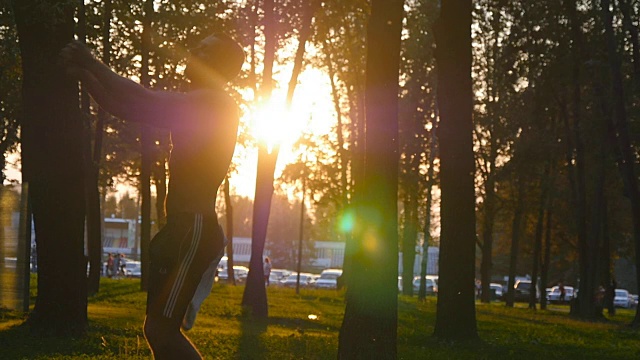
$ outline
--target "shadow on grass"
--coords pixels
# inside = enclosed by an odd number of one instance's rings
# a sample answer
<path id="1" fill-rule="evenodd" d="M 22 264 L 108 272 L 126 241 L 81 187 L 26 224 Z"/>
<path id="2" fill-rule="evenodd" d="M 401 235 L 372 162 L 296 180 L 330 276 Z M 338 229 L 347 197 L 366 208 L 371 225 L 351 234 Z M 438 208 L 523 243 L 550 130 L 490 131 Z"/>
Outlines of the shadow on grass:
<path id="1" fill-rule="evenodd" d="M 127 295 L 138 294 L 143 292 L 137 287 L 132 287 L 131 284 L 133 282 L 138 282 L 139 286 L 139 279 L 106 279 L 102 278 L 101 281 L 101 285 L 106 285 L 107 281 L 109 283 L 108 286 L 101 286 L 100 291 L 96 294 L 90 297 L 90 302 L 111 302 L 112 299 L 116 299 Z"/>
<path id="2" fill-rule="evenodd" d="M 68 356 L 79 353 L 83 353 L 89 355 L 101 355 L 94 352 L 91 346 L 87 346 L 87 338 L 76 338 L 58 337 L 52 336 L 48 337 L 38 336 L 31 333 L 28 323 L 23 322 L 19 324 L 12 326 L 0 331 L 0 347 L 2 354 L 1 359 L 29 359 L 42 358 L 40 359 Z"/>
<path id="3" fill-rule="evenodd" d="M 254 359 L 256 354 L 264 354 L 267 350 L 262 340 L 262 335 L 266 333 L 268 322 L 267 320 L 255 319 L 249 316 L 245 316 L 240 319 L 241 331 L 237 355 L 237 359 Z"/>

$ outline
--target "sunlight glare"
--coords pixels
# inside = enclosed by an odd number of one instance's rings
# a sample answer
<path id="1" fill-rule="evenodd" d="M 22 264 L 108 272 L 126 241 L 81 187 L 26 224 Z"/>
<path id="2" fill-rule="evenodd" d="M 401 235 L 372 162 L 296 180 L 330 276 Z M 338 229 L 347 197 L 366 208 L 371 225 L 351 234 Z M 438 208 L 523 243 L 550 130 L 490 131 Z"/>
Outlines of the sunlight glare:
<path id="1" fill-rule="evenodd" d="M 273 98 L 271 100 L 257 109 L 251 119 L 251 125 L 252 135 L 263 144 L 267 146 L 269 153 L 273 150 L 274 146 L 283 144 L 284 142 L 297 140 L 301 136 L 304 122 L 292 116 L 292 112 L 287 110 L 285 104 Z"/>

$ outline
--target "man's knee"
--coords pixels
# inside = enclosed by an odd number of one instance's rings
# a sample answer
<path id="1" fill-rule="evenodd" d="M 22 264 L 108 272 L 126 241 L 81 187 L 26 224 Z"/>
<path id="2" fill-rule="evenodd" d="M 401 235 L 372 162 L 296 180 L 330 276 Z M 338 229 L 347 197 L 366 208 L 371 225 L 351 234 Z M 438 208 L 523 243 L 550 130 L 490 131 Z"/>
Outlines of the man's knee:
<path id="1" fill-rule="evenodd" d="M 145 320 L 143 328 L 144 333 L 145 337 L 149 343 L 153 347 L 162 346 L 162 344 L 166 344 L 176 333 L 179 333 L 179 327 L 175 327 L 166 319 L 159 318 L 151 316 L 148 316 Z"/>

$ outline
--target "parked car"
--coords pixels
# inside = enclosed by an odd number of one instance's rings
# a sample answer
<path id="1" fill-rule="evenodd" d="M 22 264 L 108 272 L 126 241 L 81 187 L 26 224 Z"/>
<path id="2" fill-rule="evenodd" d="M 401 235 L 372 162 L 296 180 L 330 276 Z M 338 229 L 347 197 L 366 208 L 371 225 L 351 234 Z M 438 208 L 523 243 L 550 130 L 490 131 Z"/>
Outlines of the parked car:
<path id="1" fill-rule="evenodd" d="M 241 283 L 245 282 L 248 275 L 249 270 L 248 268 L 244 266 L 234 265 L 233 267 L 234 271 L 235 281 L 239 283 Z M 228 274 L 227 269 L 223 269 L 222 271 L 219 271 L 218 275 L 218 279 L 221 281 L 226 281 L 228 278 Z"/>
<path id="2" fill-rule="evenodd" d="M 560 286 L 553 286 L 547 296 L 548 302 L 553 303 L 569 303 L 574 297 L 574 288 L 571 286 L 564 286 L 565 291 L 565 295 L 563 300 L 560 299 Z"/>
<path id="3" fill-rule="evenodd" d="M 616 307 L 627 308 L 631 308 L 632 304 L 632 301 L 629 294 L 628 290 L 622 289 L 615 289 L 614 306 Z"/>
<path id="4" fill-rule="evenodd" d="M 277 282 L 278 281 L 282 280 L 289 276 L 292 272 L 292 271 L 284 269 L 271 269 L 270 278 L 271 280 L 273 275 Z"/>
<path id="5" fill-rule="evenodd" d="M 429 295 L 436 295 L 438 291 L 438 276 L 431 275 L 427 275 L 426 278 L 426 294 Z M 414 293 L 418 293 L 419 292 L 420 284 L 420 276 L 415 276 L 413 280 L 413 285 Z"/>
<path id="6" fill-rule="evenodd" d="M 308 273 L 300 273 L 300 287 L 309 287 L 313 286 L 313 278 L 314 274 Z M 296 287 L 297 279 L 297 273 L 291 273 L 287 278 L 280 281 L 280 285 L 287 287 Z"/>
<path id="7" fill-rule="evenodd" d="M 529 280 L 518 280 L 514 285 L 515 294 L 514 301 L 521 302 L 528 302 L 530 298 L 531 291 L 536 291 L 536 300 L 538 300 L 540 296 L 539 290 L 536 285 L 535 290 L 532 290 L 532 282 Z"/>
<path id="8" fill-rule="evenodd" d="M 492 296 L 492 300 L 501 300 L 503 297 L 503 288 L 502 284 L 496 283 L 490 283 L 490 289 Z"/>
<path id="9" fill-rule="evenodd" d="M 138 278 L 141 277 L 141 263 L 140 261 L 130 260 L 125 260 L 124 265 L 123 271 L 125 277 L 134 277 Z"/>
<path id="10" fill-rule="evenodd" d="M 337 289 L 337 281 L 338 277 L 342 276 L 342 269 L 324 269 L 321 273 L 319 278 L 315 281 L 314 286 L 320 289 Z"/>

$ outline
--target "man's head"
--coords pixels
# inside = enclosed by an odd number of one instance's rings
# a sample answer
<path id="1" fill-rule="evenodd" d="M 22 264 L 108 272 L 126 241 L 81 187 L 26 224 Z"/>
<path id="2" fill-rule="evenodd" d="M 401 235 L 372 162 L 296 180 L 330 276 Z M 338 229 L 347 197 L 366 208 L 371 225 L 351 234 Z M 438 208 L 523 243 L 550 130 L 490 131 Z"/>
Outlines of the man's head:
<path id="1" fill-rule="evenodd" d="M 242 48 L 237 42 L 227 35 L 222 33 L 215 33 L 200 41 L 197 46 L 189 51 L 191 55 L 188 61 L 187 70 L 187 75 L 192 81 L 205 81 L 209 78 L 218 76 L 225 81 L 230 81 L 238 75 L 245 60 L 245 54 Z"/>

